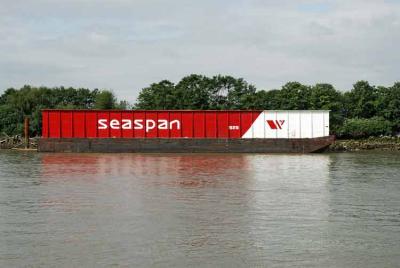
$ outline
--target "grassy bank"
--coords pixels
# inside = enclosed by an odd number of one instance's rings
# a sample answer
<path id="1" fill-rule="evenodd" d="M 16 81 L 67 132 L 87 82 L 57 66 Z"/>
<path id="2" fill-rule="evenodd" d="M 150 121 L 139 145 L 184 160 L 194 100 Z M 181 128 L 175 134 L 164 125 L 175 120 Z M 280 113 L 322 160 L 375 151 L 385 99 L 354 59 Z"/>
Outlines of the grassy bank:
<path id="1" fill-rule="evenodd" d="M 364 139 L 340 139 L 336 140 L 334 144 L 329 147 L 329 151 L 337 152 L 340 151 L 352 151 L 371 150 L 400 151 L 400 137 L 372 137 Z"/>

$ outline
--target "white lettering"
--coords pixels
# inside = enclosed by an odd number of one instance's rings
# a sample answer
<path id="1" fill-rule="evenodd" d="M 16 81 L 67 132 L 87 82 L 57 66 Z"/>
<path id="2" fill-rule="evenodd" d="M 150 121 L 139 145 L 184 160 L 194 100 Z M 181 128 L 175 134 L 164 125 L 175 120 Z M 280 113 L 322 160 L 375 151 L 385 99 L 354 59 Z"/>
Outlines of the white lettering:
<path id="1" fill-rule="evenodd" d="M 122 121 L 123 125 L 122 123 L 122 129 L 132 129 L 132 121 L 128 119 L 123 119 Z"/>
<path id="2" fill-rule="evenodd" d="M 165 130 L 168 129 L 168 121 L 166 120 L 159 120 L 159 124 L 158 128 L 161 129 Z"/>
<path id="3" fill-rule="evenodd" d="M 150 120 L 146 120 L 146 132 L 148 132 L 150 130 L 155 128 L 156 124 L 154 120 L 148 119 Z"/>
<path id="4" fill-rule="evenodd" d="M 179 120 L 175 120 L 169 121 L 165 119 L 160 119 L 156 121 L 152 119 L 147 119 L 145 120 L 141 119 L 137 119 L 133 120 L 127 119 L 117 120 L 119 119 L 113 119 L 109 121 L 106 119 L 98 119 L 98 129 L 106 129 L 109 127 L 112 129 L 145 129 L 146 133 L 156 128 L 163 130 L 172 129 L 181 129 L 181 123 Z"/>
<path id="5" fill-rule="evenodd" d="M 180 121 L 178 120 L 174 120 L 170 122 L 170 129 L 173 129 L 173 125 L 176 124 L 176 128 L 179 129 L 180 129 Z"/>
<path id="6" fill-rule="evenodd" d="M 143 129 L 143 123 L 142 125 L 143 120 L 141 119 L 138 119 L 134 120 L 134 129 Z"/>
<path id="7" fill-rule="evenodd" d="M 107 129 L 107 119 L 99 119 L 98 122 L 98 129 Z"/>
<path id="8" fill-rule="evenodd" d="M 110 121 L 110 127 L 113 129 L 120 129 L 120 122 L 118 120 L 114 119 Z"/>

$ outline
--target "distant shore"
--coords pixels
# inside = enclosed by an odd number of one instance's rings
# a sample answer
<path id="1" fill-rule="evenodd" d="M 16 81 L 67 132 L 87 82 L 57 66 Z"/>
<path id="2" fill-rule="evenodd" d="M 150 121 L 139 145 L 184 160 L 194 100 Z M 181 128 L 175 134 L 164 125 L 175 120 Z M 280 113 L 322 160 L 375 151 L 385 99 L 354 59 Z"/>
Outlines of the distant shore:
<path id="1" fill-rule="evenodd" d="M 373 150 L 392 151 L 400 151 L 400 137 L 372 137 L 364 139 L 338 139 L 329 147 L 328 151 L 333 152 L 344 152 Z"/>

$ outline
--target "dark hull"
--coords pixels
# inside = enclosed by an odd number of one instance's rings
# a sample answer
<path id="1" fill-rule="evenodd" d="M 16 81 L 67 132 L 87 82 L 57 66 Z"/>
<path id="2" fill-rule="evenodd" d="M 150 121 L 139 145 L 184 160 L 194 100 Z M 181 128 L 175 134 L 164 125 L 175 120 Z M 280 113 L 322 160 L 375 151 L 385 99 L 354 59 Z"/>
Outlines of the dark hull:
<path id="1" fill-rule="evenodd" d="M 147 138 L 143 139 L 139 138 L 134 138 L 130 139 L 124 138 L 107 138 L 101 139 L 79 138 L 64 138 L 60 139 L 54 138 L 43 138 L 39 140 L 38 147 L 38 152 L 82 152 L 105 153 L 203 153 L 308 153 L 324 151 L 334 140 L 334 136 L 327 137 L 307 139 L 183 139 Z"/>

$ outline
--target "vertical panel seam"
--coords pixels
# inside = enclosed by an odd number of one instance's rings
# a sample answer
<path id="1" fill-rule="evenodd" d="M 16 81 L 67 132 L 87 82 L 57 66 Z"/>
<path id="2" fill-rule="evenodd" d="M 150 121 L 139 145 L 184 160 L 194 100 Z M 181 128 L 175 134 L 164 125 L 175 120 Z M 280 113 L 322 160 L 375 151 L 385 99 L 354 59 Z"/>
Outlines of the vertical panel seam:
<path id="1" fill-rule="evenodd" d="M 50 112 L 47 112 L 47 136 L 50 137 L 50 120 L 49 115 L 50 117 Z"/>
<path id="2" fill-rule="evenodd" d="M 59 138 L 62 138 L 62 122 L 61 111 L 58 111 L 59 119 L 58 124 L 59 122 Z"/>
<path id="3" fill-rule="evenodd" d="M 289 132 L 290 134 L 289 129 L 290 126 L 289 121 L 289 110 L 287 113 L 287 137 L 289 140 L 290 137 L 290 135 Z"/>
<path id="4" fill-rule="evenodd" d="M 96 130 L 95 128 L 95 136 L 97 139 L 99 135 L 98 134 L 98 112 L 95 112 L 96 119 L 95 126 Z"/>
<path id="5" fill-rule="evenodd" d="M 300 129 L 299 134 L 299 138 L 303 137 L 302 136 L 302 126 L 301 122 L 302 118 L 302 114 L 300 110 L 299 115 L 299 131 Z"/>
<path id="6" fill-rule="evenodd" d="M 314 138 L 314 128 L 313 130 L 314 126 L 314 122 L 313 119 L 314 121 L 313 111 L 311 111 L 311 138 Z"/>

